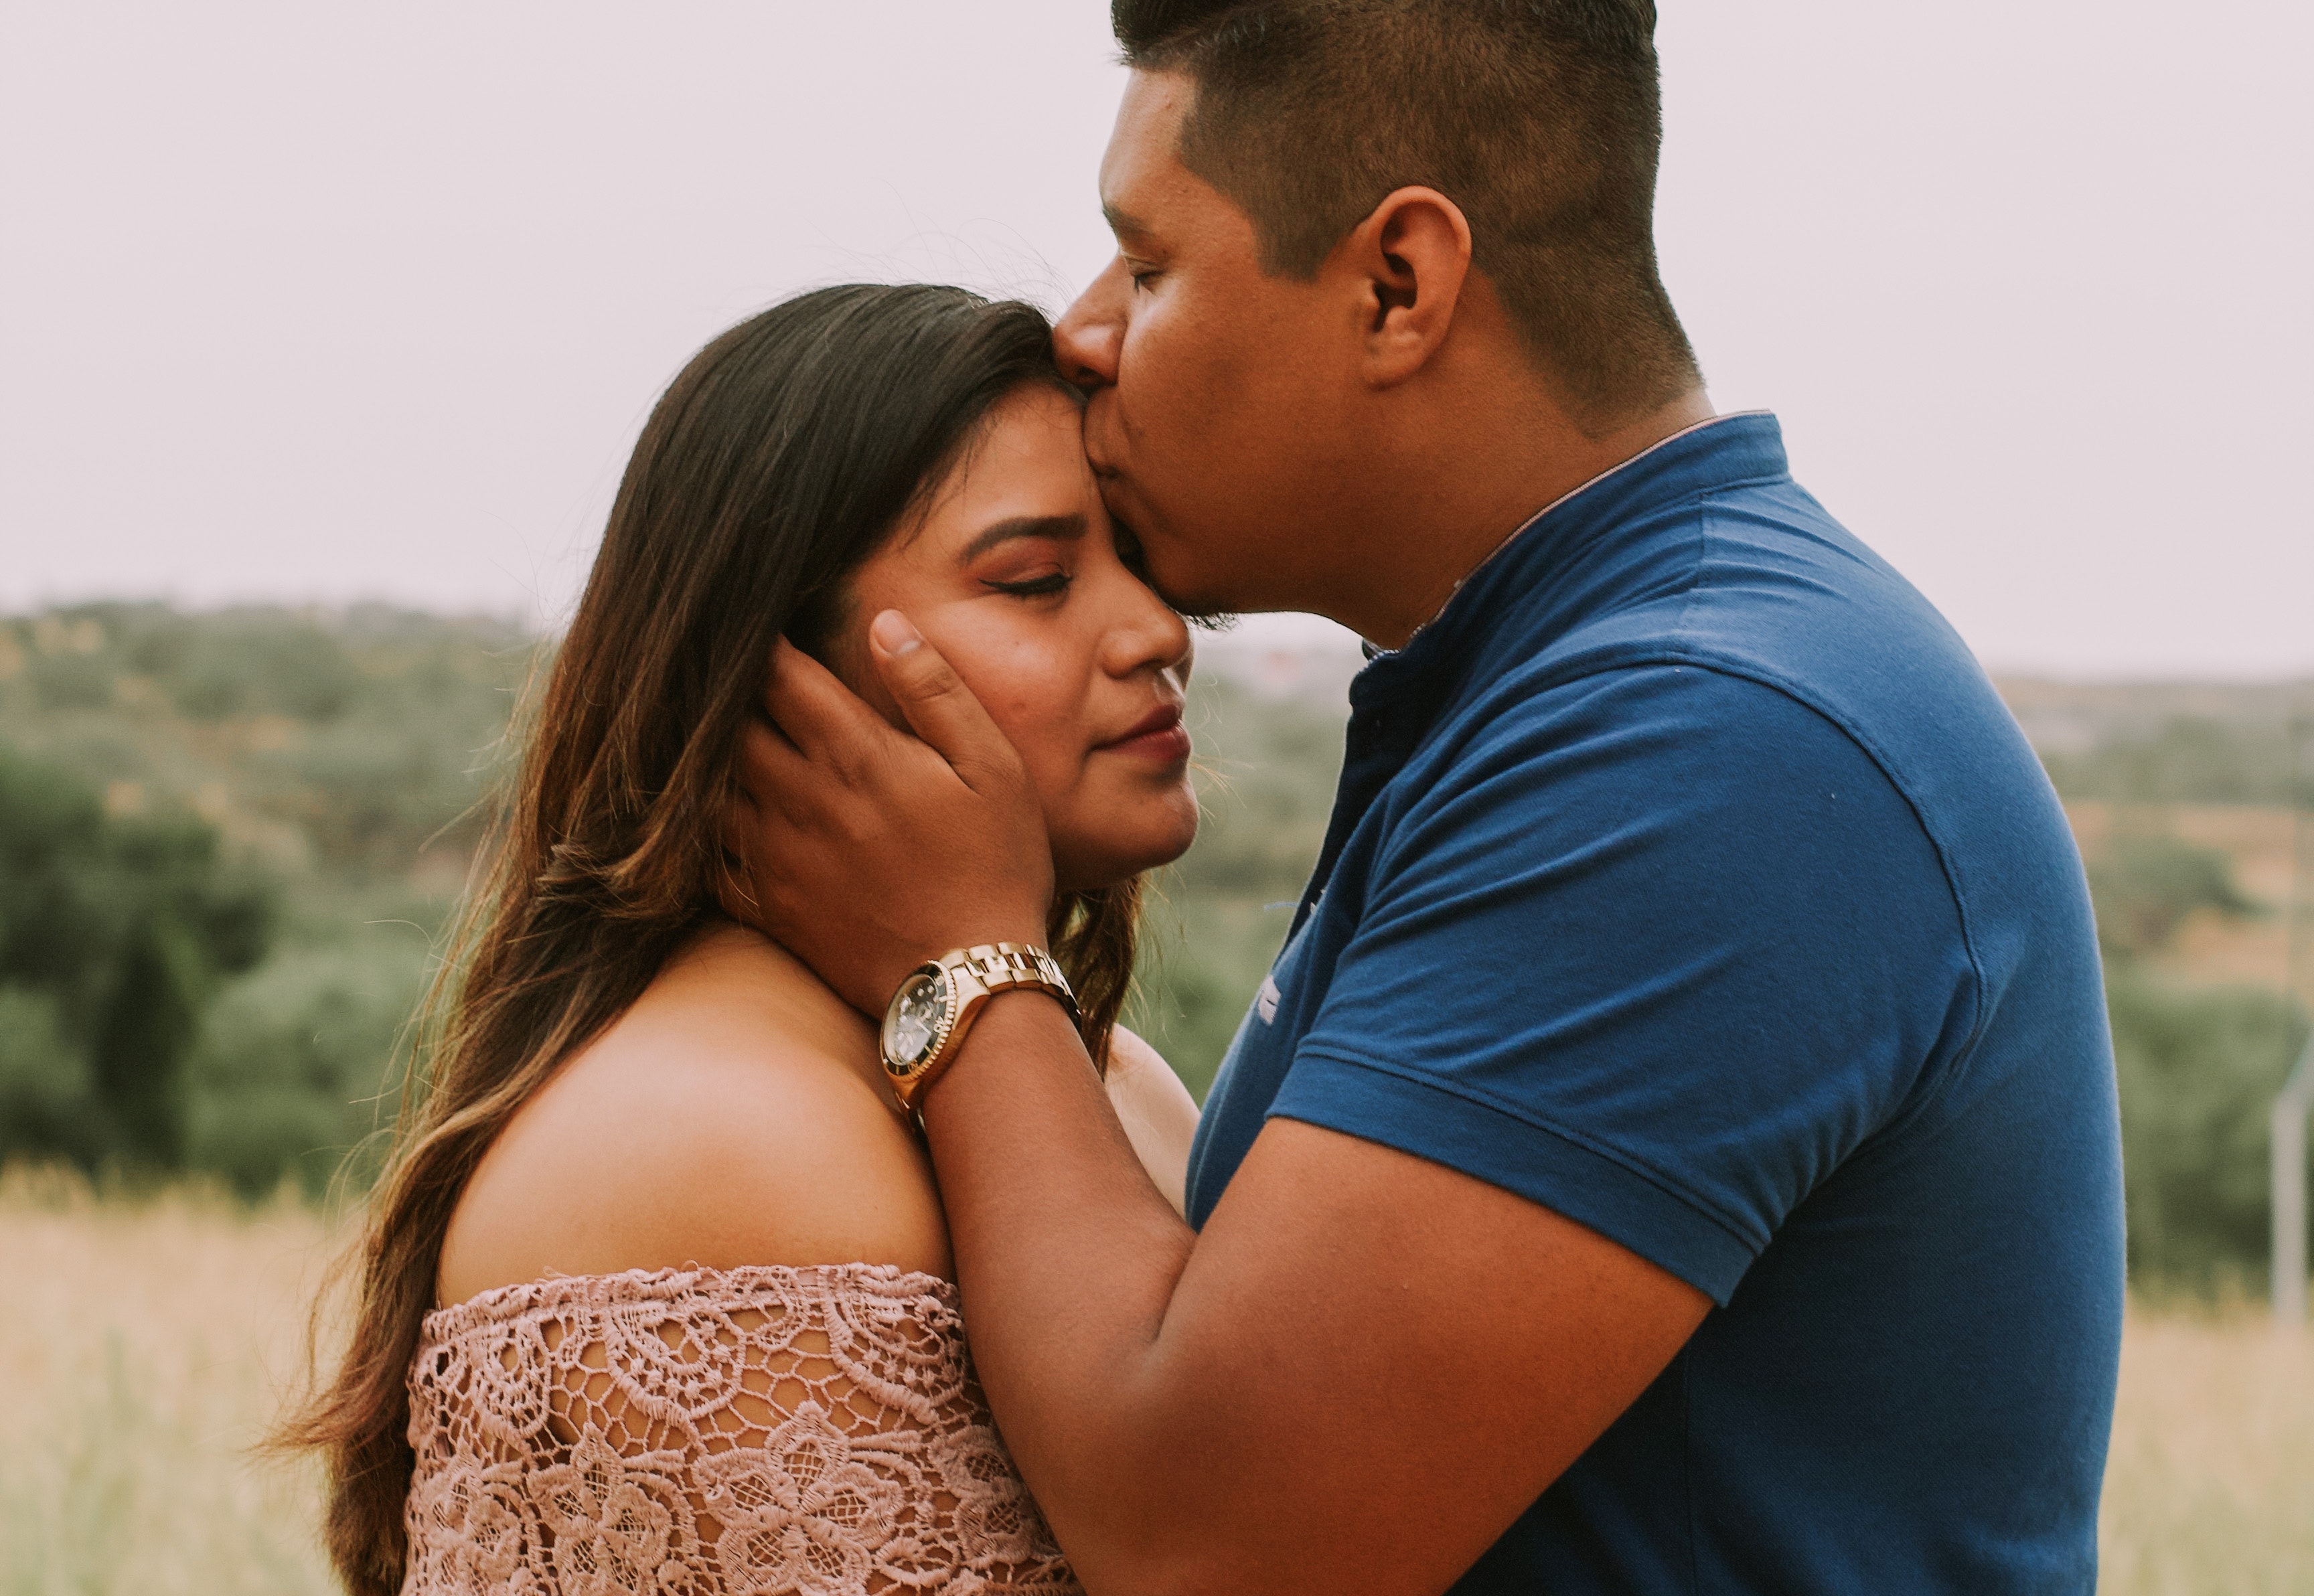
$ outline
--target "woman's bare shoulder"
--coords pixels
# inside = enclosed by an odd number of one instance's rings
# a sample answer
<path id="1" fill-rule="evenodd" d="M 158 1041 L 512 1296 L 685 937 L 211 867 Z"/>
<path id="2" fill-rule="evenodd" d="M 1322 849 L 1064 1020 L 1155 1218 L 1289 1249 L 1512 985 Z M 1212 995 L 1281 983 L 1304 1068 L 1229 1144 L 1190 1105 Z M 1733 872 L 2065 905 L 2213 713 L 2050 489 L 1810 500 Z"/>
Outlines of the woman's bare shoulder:
<path id="1" fill-rule="evenodd" d="M 952 1268 L 930 1165 L 892 1105 L 877 1064 L 872 1028 L 785 952 L 750 931 L 726 925 L 702 934 L 673 958 L 636 1004 L 517 1111 L 470 1180 L 446 1237 L 437 1287 L 443 1302 L 549 1274 L 589 1274 L 685 1265 L 888 1263 L 948 1277 Z"/>
<path id="2" fill-rule="evenodd" d="M 1160 1054 L 1142 1037 L 1120 1026 L 1112 1034 L 1105 1080 L 1112 1107 L 1147 1173 L 1178 1213 L 1186 1213 L 1186 1181 L 1188 1159 L 1198 1126 L 1199 1110 L 1196 1102 Z"/>

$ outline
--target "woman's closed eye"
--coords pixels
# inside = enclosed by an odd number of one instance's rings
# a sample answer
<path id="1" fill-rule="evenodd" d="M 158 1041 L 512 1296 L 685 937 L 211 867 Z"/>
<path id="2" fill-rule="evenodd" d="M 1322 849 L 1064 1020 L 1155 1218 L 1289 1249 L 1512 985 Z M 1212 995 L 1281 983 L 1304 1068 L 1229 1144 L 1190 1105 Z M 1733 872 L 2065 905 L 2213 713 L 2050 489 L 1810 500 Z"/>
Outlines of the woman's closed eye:
<path id="1" fill-rule="evenodd" d="M 976 575 L 979 585 L 989 592 L 1024 599 L 1048 598 L 1065 593 L 1073 579 L 1078 548 L 1088 529 L 1084 514 L 1073 511 L 1067 514 L 1013 516 L 983 528 L 966 543 L 958 557 L 963 571 Z"/>
<path id="2" fill-rule="evenodd" d="M 1009 580 L 986 579 L 985 585 L 998 593 L 1022 598 L 1046 597 L 1065 593 L 1073 581 L 1073 574 L 1065 570 L 1056 570 L 1030 578 Z"/>

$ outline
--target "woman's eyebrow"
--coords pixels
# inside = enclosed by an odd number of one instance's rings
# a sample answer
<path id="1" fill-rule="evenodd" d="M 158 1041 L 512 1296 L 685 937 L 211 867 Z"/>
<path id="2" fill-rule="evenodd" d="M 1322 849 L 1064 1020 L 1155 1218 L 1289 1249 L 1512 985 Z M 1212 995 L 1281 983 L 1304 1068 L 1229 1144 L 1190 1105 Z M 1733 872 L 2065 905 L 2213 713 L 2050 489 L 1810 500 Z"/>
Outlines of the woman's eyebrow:
<path id="1" fill-rule="evenodd" d="M 959 563 L 968 562 L 1003 542 L 1021 538 L 1047 538 L 1070 542 L 1082 538 L 1087 529 L 1086 516 L 1081 512 L 1057 516 L 1016 517 L 994 523 L 975 534 L 963 547 L 958 555 Z"/>

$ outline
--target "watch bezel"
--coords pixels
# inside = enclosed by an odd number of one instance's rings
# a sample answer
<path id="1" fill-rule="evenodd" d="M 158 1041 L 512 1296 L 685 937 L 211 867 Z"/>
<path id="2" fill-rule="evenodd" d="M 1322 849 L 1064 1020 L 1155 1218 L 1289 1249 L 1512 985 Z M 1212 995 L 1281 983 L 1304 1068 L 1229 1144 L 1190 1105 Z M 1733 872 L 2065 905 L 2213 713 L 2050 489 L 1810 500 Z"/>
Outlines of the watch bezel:
<path id="1" fill-rule="evenodd" d="M 954 973 L 936 960 L 916 967 L 903 980 L 888 1007 L 879 1034 L 879 1047 L 885 1071 L 896 1081 L 905 1082 L 917 1078 L 941 1054 L 955 1029 L 960 1006 Z M 920 981 L 936 985 L 941 995 L 939 1017 L 930 1042 L 913 1058 L 900 1058 L 894 1053 L 893 1028 L 904 1003 Z"/>

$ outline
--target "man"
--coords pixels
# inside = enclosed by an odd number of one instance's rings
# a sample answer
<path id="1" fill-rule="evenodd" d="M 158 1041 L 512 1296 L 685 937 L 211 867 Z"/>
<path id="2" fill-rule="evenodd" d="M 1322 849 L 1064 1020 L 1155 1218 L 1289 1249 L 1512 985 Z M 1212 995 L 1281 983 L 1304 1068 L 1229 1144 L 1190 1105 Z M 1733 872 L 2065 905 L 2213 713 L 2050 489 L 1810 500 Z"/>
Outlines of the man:
<path id="1" fill-rule="evenodd" d="M 1100 178 L 1120 255 L 1058 328 L 1057 357 L 1088 392 L 1087 451 L 1161 591 L 1197 610 L 1310 609 L 1355 628 L 1382 650 L 1356 684 L 1338 807 L 1292 933 L 1206 1106 L 1184 1227 L 1138 1170 L 1060 1006 L 1030 991 L 995 995 L 916 1098 L 948 1208 L 977 1364 L 1007 1441 L 1093 1592 L 2089 1592 L 2123 1291 L 2116 1115 L 2092 927 L 2078 861 L 2054 796 L 1983 676 L 1930 606 L 1791 481 L 1772 418 L 1713 417 L 1652 259 L 1657 82 L 1647 0 L 1117 0 L 1131 79 Z M 974 943 L 1042 940 L 1049 876 L 1038 823 L 1002 737 L 902 615 L 873 621 L 871 654 L 923 743 L 890 730 L 808 661 L 783 649 L 767 703 L 793 745 L 758 734 L 744 775 L 766 819 L 740 839 L 770 928 L 861 1008 L 881 1012 L 913 966 Z"/>

